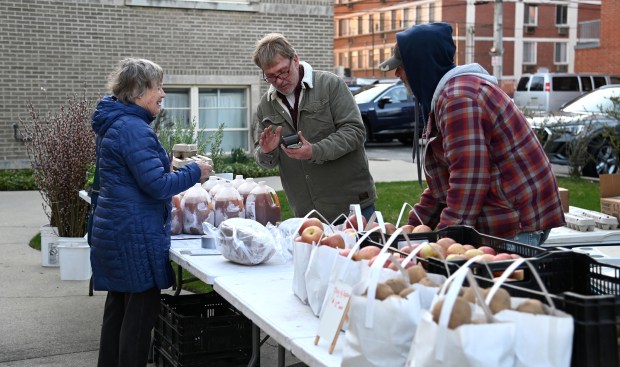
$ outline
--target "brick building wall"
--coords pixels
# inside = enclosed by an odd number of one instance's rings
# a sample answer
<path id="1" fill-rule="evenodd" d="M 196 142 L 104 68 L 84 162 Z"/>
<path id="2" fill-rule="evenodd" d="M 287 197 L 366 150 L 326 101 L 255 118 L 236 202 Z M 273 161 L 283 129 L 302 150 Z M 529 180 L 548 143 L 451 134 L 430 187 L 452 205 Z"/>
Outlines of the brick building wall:
<path id="1" fill-rule="evenodd" d="M 150 59 L 163 67 L 165 74 L 164 84 L 235 85 L 250 88 L 250 112 L 253 113 L 260 97 L 267 87 L 251 58 L 255 42 L 268 32 L 280 32 L 286 35 L 296 49 L 301 59 L 310 62 L 316 69 L 333 70 L 333 2 L 329 0 L 250 0 L 246 6 L 224 0 L 220 3 L 203 3 L 195 1 L 171 0 L 162 1 L 144 0 L 3 0 L 0 4 L 0 108 L 0 169 L 30 167 L 25 145 L 14 138 L 14 124 L 22 125 L 28 118 L 28 104 L 32 103 L 41 112 L 56 111 L 69 96 L 76 93 L 98 98 L 106 93 L 105 86 L 107 76 L 120 59 L 131 56 Z M 163 4 L 174 7 L 154 6 Z"/>
<path id="2" fill-rule="evenodd" d="M 580 49 L 576 50 L 576 55 L 575 72 L 590 72 L 607 73 L 620 75 L 620 22 L 618 22 L 618 16 L 620 16 L 620 1 L 614 0 L 602 0 L 600 16 L 601 21 L 600 28 L 600 47 L 588 49 Z"/>

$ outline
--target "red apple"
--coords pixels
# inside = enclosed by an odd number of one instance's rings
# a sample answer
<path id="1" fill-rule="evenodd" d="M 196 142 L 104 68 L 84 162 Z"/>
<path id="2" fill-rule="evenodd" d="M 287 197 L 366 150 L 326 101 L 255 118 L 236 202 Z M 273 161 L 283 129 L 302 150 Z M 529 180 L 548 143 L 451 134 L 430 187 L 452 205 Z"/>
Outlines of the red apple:
<path id="1" fill-rule="evenodd" d="M 367 224 L 367 219 L 363 216 L 361 216 L 362 226 L 363 227 L 359 228 L 358 218 L 356 214 L 353 214 L 349 216 L 345 222 L 345 228 L 353 228 L 360 232 L 364 230 Z"/>
<path id="2" fill-rule="evenodd" d="M 384 223 L 386 231 L 385 233 L 388 235 L 389 235 L 393 234 L 396 230 L 397 228 L 394 224 L 387 222 Z"/>
<path id="3" fill-rule="evenodd" d="M 509 253 L 499 253 L 494 256 L 494 261 L 500 261 L 513 260 Z"/>
<path id="4" fill-rule="evenodd" d="M 433 242 L 430 243 L 430 244 L 436 251 L 439 256 L 436 256 L 442 259 L 445 259 L 446 255 L 446 251 L 442 246 L 437 243 Z"/>
<path id="5" fill-rule="evenodd" d="M 437 244 L 441 245 L 446 251 L 452 244 L 456 243 L 457 242 L 453 239 L 448 237 L 445 237 L 438 240 L 437 239 Z"/>
<path id="6" fill-rule="evenodd" d="M 480 257 L 477 261 L 477 262 L 482 263 L 493 262 L 495 258 L 495 256 L 490 254 L 485 253 L 480 256 Z"/>
<path id="7" fill-rule="evenodd" d="M 523 281 L 524 279 L 524 270 L 522 269 L 517 269 L 511 274 L 510 278 L 515 280 L 518 281 Z"/>
<path id="8" fill-rule="evenodd" d="M 430 244 L 425 244 L 418 254 L 419 256 L 420 257 L 426 259 L 432 257 L 439 258 L 440 256 L 438 252 L 437 253 L 437 249 Z"/>
<path id="9" fill-rule="evenodd" d="M 447 248 L 446 253 L 447 255 L 454 254 L 463 254 L 467 251 L 466 250 L 462 244 L 457 243 L 453 243 Z"/>
<path id="10" fill-rule="evenodd" d="M 319 243 L 322 245 L 325 245 L 333 248 L 337 248 L 344 249 L 345 247 L 345 241 L 341 234 L 339 233 L 330 233 L 332 234 L 327 234 L 322 237 Z"/>
<path id="11" fill-rule="evenodd" d="M 314 243 L 318 243 L 321 238 L 323 234 L 323 230 L 322 227 L 314 226 L 315 225 L 305 228 L 301 235 L 301 237 L 302 241 L 310 244 Z"/>
<path id="12" fill-rule="evenodd" d="M 400 232 L 404 234 L 408 234 L 412 233 L 415 228 L 415 226 L 408 224 L 404 224 L 406 225 L 401 226 L 402 232 Z"/>
<path id="13" fill-rule="evenodd" d="M 482 251 L 487 254 L 494 255 L 496 255 L 496 251 L 492 248 L 488 246 L 480 246 L 478 249 Z"/>
<path id="14" fill-rule="evenodd" d="M 320 228 L 323 229 L 323 224 L 320 219 L 316 218 L 306 218 L 302 223 L 302 224 L 299 229 L 299 234 L 303 233 L 305 229 L 311 226 L 315 226 Z"/>
<path id="15" fill-rule="evenodd" d="M 351 250 L 352 249 L 345 248 L 344 249 L 340 249 L 339 251 L 339 255 L 346 257 L 348 256 Z"/>
<path id="16" fill-rule="evenodd" d="M 522 257 L 521 256 L 517 254 L 512 253 L 512 254 L 509 255 L 514 259 L 518 259 Z"/>
<path id="17" fill-rule="evenodd" d="M 369 260 L 376 256 L 380 253 L 381 249 L 382 248 L 375 246 L 372 245 L 361 248 L 353 257 L 357 260 L 362 260 L 364 259 Z"/>
<path id="18" fill-rule="evenodd" d="M 430 232 L 432 232 L 432 230 L 429 226 L 422 224 L 417 226 L 413 229 L 412 233 Z"/>
<path id="19" fill-rule="evenodd" d="M 467 250 L 464 254 L 468 259 L 470 259 L 476 256 L 483 255 L 484 253 L 484 252 L 478 249 L 469 249 L 471 250 Z"/>
<path id="20" fill-rule="evenodd" d="M 467 257 L 463 254 L 456 254 L 452 253 L 454 254 L 448 254 L 446 258 L 446 260 L 452 261 L 453 260 L 467 260 Z"/>

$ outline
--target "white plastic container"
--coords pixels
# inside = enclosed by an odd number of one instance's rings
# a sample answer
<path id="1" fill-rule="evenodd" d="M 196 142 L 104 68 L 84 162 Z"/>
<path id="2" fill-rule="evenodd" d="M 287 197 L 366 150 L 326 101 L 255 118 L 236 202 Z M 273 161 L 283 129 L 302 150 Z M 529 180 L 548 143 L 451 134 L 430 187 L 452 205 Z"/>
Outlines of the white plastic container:
<path id="1" fill-rule="evenodd" d="M 58 248 L 57 250 L 58 241 L 57 228 L 51 226 L 48 224 L 40 227 L 41 239 L 41 259 L 43 267 L 59 267 Z"/>
<path id="2" fill-rule="evenodd" d="M 60 276 L 61 280 L 89 280 L 92 274 L 90 259 L 90 246 L 88 246 L 86 239 L 81 237 L 69 237 L 67 238 L 61 237 L 58 239 L 58 243 L 60 270 Z"/>

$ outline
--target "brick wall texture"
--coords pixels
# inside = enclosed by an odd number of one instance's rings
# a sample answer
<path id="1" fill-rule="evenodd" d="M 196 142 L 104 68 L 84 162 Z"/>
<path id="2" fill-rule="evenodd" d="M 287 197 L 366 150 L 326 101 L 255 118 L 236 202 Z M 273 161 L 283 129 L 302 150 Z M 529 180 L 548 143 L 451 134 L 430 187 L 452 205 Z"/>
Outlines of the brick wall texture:
<path id="1" fill-rule="evenodd" d="M 100 97 L 106 93 L 105 86 L 107 76 L 120 59 L 131 56 L 150 59 L 162 66 L 167 75 L 184 76 L 225 76 L 233 85 L 238 77 L 260 79 L 260 72 L 250 59 L 255 42 L 268 32 L 280 32 L 286 35 L 296 49 L 301 59 L 310 62 L 316 70 L 333 70 L 333 2 L 329 0 L 286 0 L 254 1 L 255 11 L 228 11 L 140 6 L 129 6 L 125 0 L 3 0 L 0 4 L 0 140 L 0 169 L 30 167 L 24 143 L 15 140 L 13 124 L 22 125 L 28 121 L 28 106 L 31 102 L 39 112 L 54 112 L 73 94 L 85 94 L 91 97 Z M 261 83 L 261 93 L 266 90 L 266 83 Z"/>
<path id="2" fill-rule="evenodd" d="M 575 70 L 579 72 L 596 72 L 620 75 L 620 23 L 617 18 L 620 13 L 620 1 L 616 0 L 603 0 L 601 5 L 600 48 L 577 50 L 576 57 Z"/>

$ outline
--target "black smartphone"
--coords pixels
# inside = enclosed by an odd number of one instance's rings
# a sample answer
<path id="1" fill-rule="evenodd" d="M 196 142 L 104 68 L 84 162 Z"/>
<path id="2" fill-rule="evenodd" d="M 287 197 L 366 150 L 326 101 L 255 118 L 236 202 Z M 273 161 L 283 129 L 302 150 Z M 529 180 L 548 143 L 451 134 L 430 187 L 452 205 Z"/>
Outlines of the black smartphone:
<path id="1" fill-rule="evenodd" d="M 302 144 L 299 139 L 298 135 L 296 133 L 291 135 L 283 136 L 281 138 L 281 144 L 290 149 L 296 149 L 300 148 Z"/>

